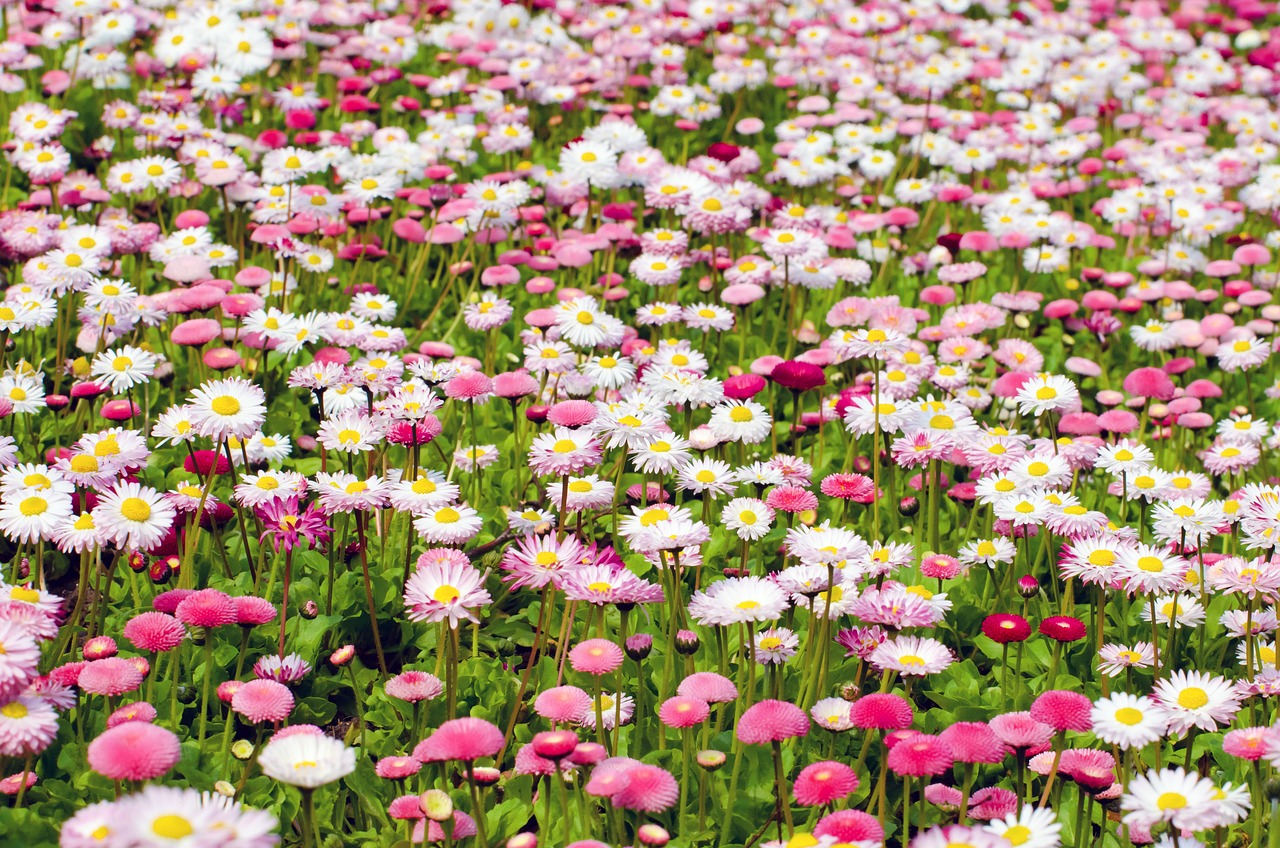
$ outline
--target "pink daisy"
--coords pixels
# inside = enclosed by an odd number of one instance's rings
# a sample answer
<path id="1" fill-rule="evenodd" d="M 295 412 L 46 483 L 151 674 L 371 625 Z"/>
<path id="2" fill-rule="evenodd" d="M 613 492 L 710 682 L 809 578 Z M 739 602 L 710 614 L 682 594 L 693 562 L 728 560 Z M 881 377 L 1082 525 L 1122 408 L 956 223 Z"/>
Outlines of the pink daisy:
<path id="1" fill-rule="evenodd" d="M 580 643 L 570 650 L 568 657 L 573 670 L 583 673 L 599 676 L 613 672 L 622 664 L 624 657 L 622 649 L 615 643 L 605 639 L 589 639 Z"/>
<path id="2" fill-rule="evenodd" d="M 540 716 L 557 724 L 578 723 L 584 718 L 592 703 L 592 697 L 585 691 L 575 686 L 567 685 L 545 690 L 537 695 L 534 702 L 534 711 Z"/>
<path id="3" fill-rule="evenodd" d="M 674 777 L 664 769 L 654 765 L 636 764 L 623 773 L 624 781 L 623 785 L 611 795 L 613 806 L 640 812 L 659 813 L 674 805 L 679 797 L 679 787 Z"/>
<path id="4" fill-rule="evenodd" d="M 823 761 L 806 766 L 795 779 L 792 789 L 796 802 L 804 806 L 819 806 L 833 803 L 846 797 L 857 789 L 859 781 L 853 769 L 842 763 L 831 761 Z"/>
<path id="5" fill-rule="evenodd" d="M 445 722 L 414 749 L 413 756 L 421 762 L 451 761 L 456 760 L 470 762 L 480 758 L 495 756 L 502 747 L 505 737 L 500 729 L 484 719 L 465 717 Z"/>
<path id="6" fill-rule="evenodd" d="M 90 743 L 87 750 L 87 759 L 92 769 L 110 779 L 139 781 L 157 778 L 169 771 L 179 760 L 181 753 L 178 737 L 170 730 L 145 722 L 127 722 L 105 731 Z"/>
<path id="7" fill-rule="evenodd" d="M 273 722 L 283 721 L 293 709 L 294 703 L 293 695 L 284 684 L 268 679 L 258 679 L 246 683 L 235 692 L 231 702 L 231 708 L 252 723 Z"/>
<path id="8" fill-rule="evenodd" d="M 758 702 L 747 709 L 740 718 L 736 731 L 738 739 L 747 744 L 764 744 L 807 735 L 811 722 L 805 711 L 793 704 L 784 701 L 768 699 Z"/>

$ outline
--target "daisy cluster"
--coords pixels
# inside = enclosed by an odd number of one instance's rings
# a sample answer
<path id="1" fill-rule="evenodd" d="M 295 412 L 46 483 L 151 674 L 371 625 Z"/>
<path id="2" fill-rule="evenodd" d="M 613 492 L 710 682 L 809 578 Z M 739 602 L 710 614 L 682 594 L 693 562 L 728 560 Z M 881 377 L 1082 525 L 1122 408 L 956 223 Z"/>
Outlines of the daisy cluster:
<path id="1" fill-rule="evenodd" d="M 31 0 L 0 6 L 4 173 L 0 220 L 0 832 L 24 845 L 202 848 L 420 844 L 834 848 L 1023 848 L 1260 843 L 1280 826 L 1280 621 L 1277 323 L 1280 319 L 1280 39 L 1274 3 L 1137 0 L 798 0 L 636 0 L 587 4 L 563 0 Z"/>

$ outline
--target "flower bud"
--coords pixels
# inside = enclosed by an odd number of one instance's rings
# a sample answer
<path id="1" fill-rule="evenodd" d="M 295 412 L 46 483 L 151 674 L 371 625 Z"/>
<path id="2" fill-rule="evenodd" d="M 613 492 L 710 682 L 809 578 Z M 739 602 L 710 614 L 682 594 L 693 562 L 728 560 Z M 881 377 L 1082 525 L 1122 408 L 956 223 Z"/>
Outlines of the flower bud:
<path id="1" fill-rule="evenodd" d="M 919 512 L 920 504 L 918 498 L 912 496 L 902 497 L 899 503 L 899 511 L 901 515 L 909 517 L 914 516 Z"/>
<path id="2" fill-rule="evenodd" d="M 105 636 L 99 636 L 87 639 L 81 651 L 86 660 L 96 660 L 111 657 L 117 655 L 117 645 L 111 637 Z"/>
<path id="3" fill-rule="evenodd" d="M 577 745 L 569 758 L 570 762 L 580 766 L 594 765 L 607 757 L 608 753 L 604 746 L 595 742 L 584 742 Z"/>
<path id="4" fill-rule="evenodd" d="M 645 845 L 661 847 L 666 845 L 670 840 L 670 833 L 660 825 L 652 823 L 647 823 L 639 827 L 636 833 L 639 842 Z"/>
<path id="5" fill-rule="evenodd" d="M 150 578 L 155 585 L 162 585 L 168 582 L 171 578 L 173 574 L 173 570 L 165 560 L 156 560 L 151 565 L 149 571 Z"/>
<path id="6" fill-rule="evenodd" d="M 301 612 L 302 617 L 307 620 L 313 620 L 318 617 L 319 611 L 318 606 L 314 600 L 308 600 L 302 605 Z"/>
<path id="7" fill-rule="evenodd" d="M 350 663 L 355 656 L 355 645 L 347 644 L 336 650 L 330 655 L 329 662 L 335 667 L 342 667 Z"/>
<path id="8" fill-rule="evenodd" d="M 1040 589 L 1038 581 L 1031 575 L 1024 575 L 1018 579 L 1017 585 L 1019 593 L 1025 598 L 1030 598 L 1034 597 L 1039 593 Z"/>
<path id="9" fill-rule="evenodd" d="M 712 749 L 699 751 L 696 756 L 697 764 L 707 771 L 715 771 L 722 767 L 726 761 L 726 756 L 724 752 Z"/>
<path id="10" fill-rule="evenodd" d="M 695 653 L 700 646 L 700 639 L 695 632 L 687 630 L 679 630 L 676 635 L 676 648 L 677 652 L 685 655 L 691 655 Z"/>
<path id="11" fill-rule="evenodd" d="M 633 660 L 639 662 L 646 658 L 651 653 L 653 641 L 652 636 L 645 634 L 635 634 L 627 638 L 625 645 L 625 650 L 628 656 Z"/>
<path id="12" fill-rule="evenodd" d="M 428 819 L 438 822 L 448 821 L 452 818 L 454 810 L 452 799 L 445 791 L 437 789 L 430 789 L 422 794 L 419 798 L 419 806 Z"/>
<path id="13" fill-rule="evenodd" d="M 501 779 L 501 773 L 499 769 L 492 767 L 483 767 L 477 766 L 473 767 L 472 774 L 476 783 L 481 786 L 490 786 L 495 784 Z"/>
<path id="14" fill-rule="evenodd" d="M 235 788 L 230 782 L 223 780 L 219 780 L 214 785 L 214 791 L 225 797 L 234 798 L 236 792 Z"/>
<path id="15" fill-rule="evenodd" d="M 535 734 L 531 742 L 535 754 L 542 758 L 557 761 L 573 753 L 579 741 L 576 733 L 566 730 L 559 731 L 546 731 Z"/>
<path id="16" fill-rule="evenodd" d="M 254 753 L 254 745 L 246 740 L 238 740 L 231 745 L 231 752 L 234 757 L 239 760 L 246 760 Z"/>

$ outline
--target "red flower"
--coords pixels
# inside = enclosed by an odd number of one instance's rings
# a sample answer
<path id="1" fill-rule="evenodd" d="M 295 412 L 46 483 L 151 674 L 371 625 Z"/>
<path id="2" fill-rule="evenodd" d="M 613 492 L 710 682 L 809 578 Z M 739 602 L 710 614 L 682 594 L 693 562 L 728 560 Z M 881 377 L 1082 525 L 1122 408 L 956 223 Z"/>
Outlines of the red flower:
<path id="1" fill-rule="evenodd" d="M 1021 616 L 1016 614 L 993 614 L 985 618 L 981 627 L 984 634 L 997 643 L 1002 644 L 1024 641 L 1031 635 L 1031 628 L 1029 622 Z"/>
<path id="2" fill-rule="evenodd" d="M 780 363 L 775 367 L 769 376 L 778 385 L 796 392 L 803 392 L 826 384 L 825 375 L 820 367 L 811 363 L 792 360 L 788 360 Z"/>
<path id="3" fill-rule="evenodd" d="M 1059 642 L 1066 643 L 1076 641 L 1085 637 L 1087 633 L 1086 627 L 1083 622 L 1076 618 L 1068 616 L 1053 616 L 1043 620 L 1039 627 L 1039 633 Z"/>

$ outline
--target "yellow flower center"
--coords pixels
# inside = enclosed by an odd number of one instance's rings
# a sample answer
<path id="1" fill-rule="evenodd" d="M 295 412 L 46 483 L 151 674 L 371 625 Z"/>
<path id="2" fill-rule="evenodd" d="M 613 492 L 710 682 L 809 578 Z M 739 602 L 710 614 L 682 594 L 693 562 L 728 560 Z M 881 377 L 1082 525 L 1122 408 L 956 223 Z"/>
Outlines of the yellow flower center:
<path id="1" fill-rule="evenodd" d="M 1120 709 L 1115 713 L 1114 718 L 1121 723 L 1127 726 L 1135 726 L 1141 722 L 1143 718 L 1143 714 L 1140 710 L 1130 707 L 1125 707 Z"/>
<path id="2" fill-rule="evenodd" d="M 223 395 L 214 399 L 211 403 L 211 409 L 217 414 L 221 416 L 232 416 L 238 414 L 241 409 L 241 404 L 237 399 L 229 395 Z"/>
<path id="3" fill-rule="evenodd" d="M 142 498 L 131 497 L 124 500 L 120 508 L 121 513 L 126 519 L 136 522 L 143 522 L 149 519 L 152 511 L 150 505 Z"/>
<path id="4" fill-rule="evenodd" d="M 1208 695 L 1202 688 L 1196 687 L 1189 687 L 1180 693 L 1177 699 L 1177 703 L 1183 708 L 1193 710 L 1199 709 L 1205 706 L 1209 701 Z"/>

